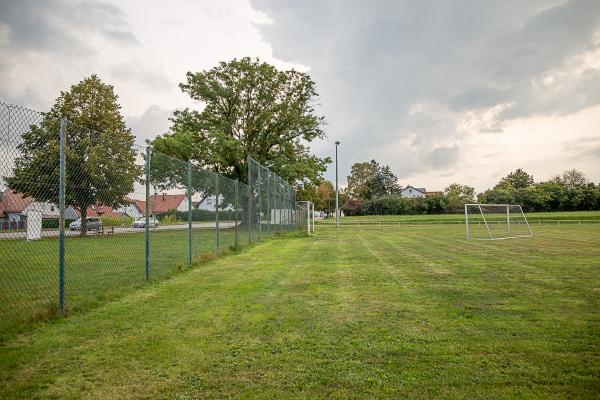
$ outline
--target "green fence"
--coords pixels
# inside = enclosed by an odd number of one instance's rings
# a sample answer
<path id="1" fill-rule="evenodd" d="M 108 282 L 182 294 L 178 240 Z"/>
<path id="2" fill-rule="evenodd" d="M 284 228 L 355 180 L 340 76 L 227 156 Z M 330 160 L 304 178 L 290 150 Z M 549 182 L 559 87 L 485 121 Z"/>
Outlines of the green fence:
<path id="1" fill-rule="evenodd" d="M 255 242 L 270 236 L 306 226 L 306 211 L 296 204 L 294 190 L 288 183 L 267 168 L 248 157 L 248 184 L 211 172 L 145 147 L 136 146 L 130 138 L 117 132 L 99 132 L 71 123 L 65 118 L 0 103 L 0 335 L 19 330 L 28 323 L 85 308 L 119 295 L 124 287 L 137 286 L 190 267 L 195 260 Z"/>

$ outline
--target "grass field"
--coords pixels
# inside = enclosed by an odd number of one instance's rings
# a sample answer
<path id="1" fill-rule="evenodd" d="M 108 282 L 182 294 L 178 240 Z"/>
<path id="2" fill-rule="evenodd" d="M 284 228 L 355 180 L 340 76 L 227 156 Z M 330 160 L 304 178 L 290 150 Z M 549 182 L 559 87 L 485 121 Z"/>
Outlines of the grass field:
<path id="1" fill-rule="evenodd" d="M 600 384 L 600 225 L 543 226 L 536 228 L 534 238 L 488 242 L 464 240 L 461 226 L 437 226 L 319 227 L 314 238 L 296 237 L 270 240 L 236 255 L 225 257 L 135 291 L 111 303 L 69 318 L 38 325 L 35 331 L 6 341 L 0 346 L 0 398 L 167 398 L 178 399 L 235 397 L 252 398 L 549 398 L 598 398 Z"/>
<path id="2" fill-rule="evenodd" d="M 145 284 L 145 240 L 143 232 L 87 237 L 70 237 L 66 239 L 65 271 L 66 305 L 69 312 L 85 309 L 119 296 L 129 287 L 137 287 Z M 25 329 L 33 322 L 55 315 L 58 311 L 58 242 L 56 238 L 49 238 L 37 241 L 13 240 L 0 240 L 0 249 L 3 255 L 0 270 L 0 339 L 8 334 Z M 166 277 L 188 266 L 188 230 L 153 231 L 150 236 L 150 276 L 154 280 Z M 201 258 L 216 251 L 216 235 L 214 229 L 194 229 L 192 237 L 193 258 Z M 220 247 L 226 252 L 235 242 L 235 229 L 222 229 L 220 233 Z M 247 230 L 240 228 L 240 244 L 248 243 Z"/>
<path id="3" fill-rule="evenodd" d="M 434 221 L 451 222 L 459 222 L 464 223 L 464 214 L 434 214 L 430 215 L 379 215 L 359 216 L 343 217 L 340 222 L 401 222 L 405 223 L 412 222 L 430 222 Z M 554 221 L 558 220 L 569 221 L 578 220 L 600 222 L 600 211 L 569 211 L 567 212 L 545 212 L 527 213 L 525 214 L 530 223 L 536 223 L 539 221 Z M 335 218 L 328 218 L 318 222 L 323 224 L 328 223 L 335 223 Z M 503 215 L 498 218 L 506 217 Z"/>

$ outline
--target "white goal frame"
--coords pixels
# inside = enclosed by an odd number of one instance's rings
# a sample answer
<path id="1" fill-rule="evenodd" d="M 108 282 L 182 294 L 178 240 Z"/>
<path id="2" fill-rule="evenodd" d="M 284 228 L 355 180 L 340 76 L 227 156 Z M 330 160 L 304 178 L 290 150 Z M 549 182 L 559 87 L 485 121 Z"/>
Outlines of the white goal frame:
<path id="1" fill-rule="evenodd" d="M 307 208 L 306 207 L 307 215 L 307 230 L 308 236 L 311 236 L 311 230 L 314 235 L 315 230 L 315 215 L 314 217 L 315 212 L 314 203 L 313 203 L 309 201 L 297 201 L 298 204 L 305 203 Z"/>
<path id="2" fill-rule="evenodd" d="M 491 204 L 469 203 L 464 205 L 466 233 L 466 239 L 483 240 L 498 240 L 516 238 L 533 237 L 533 232 L 522 209 L 521 205 L 515 204 Z M 506 213 L 507 232 L 511 232 L 510 225 L 511 227 L 510 211 L 511 207 L 516 207 L 529 231 L 529 234 L 518 234 L 499 237 L 494 237 L 482 209 L 482 206 L 505 207 Z M 485 225 L 489 236 L 488 238 L 473 238 L 469 236 L 469 215 L 468 213 L 469 207 L 474 207 L 478 209 Z"/>

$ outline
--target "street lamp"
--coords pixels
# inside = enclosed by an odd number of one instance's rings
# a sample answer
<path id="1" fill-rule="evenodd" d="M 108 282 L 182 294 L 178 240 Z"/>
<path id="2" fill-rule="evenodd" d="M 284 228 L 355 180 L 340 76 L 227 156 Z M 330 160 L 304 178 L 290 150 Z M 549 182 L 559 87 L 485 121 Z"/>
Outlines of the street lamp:
<path id="1" fill-rule="evenodd" d="M 336 185 L 336 227 L 339 227 L 339 199 L 338 178 L 338 146 L 341 142 L 337 141 L 335 143 L 335 163 Z"/>

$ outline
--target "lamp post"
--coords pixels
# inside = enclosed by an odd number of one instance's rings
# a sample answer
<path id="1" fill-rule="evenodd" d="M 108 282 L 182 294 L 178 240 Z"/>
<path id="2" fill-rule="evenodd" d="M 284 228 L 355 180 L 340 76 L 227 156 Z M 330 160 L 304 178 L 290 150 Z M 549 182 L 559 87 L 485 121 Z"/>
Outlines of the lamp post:
<path id="1" fill-rule="evenodd" d="M 338 178 L 338 146 L 341 142 L 337 141 L 335 143 L 335 163 L 336 185 L 336 205 L 335 209 L 336 215 L 336 227 L 339 227 L 339 199 Z"/>

